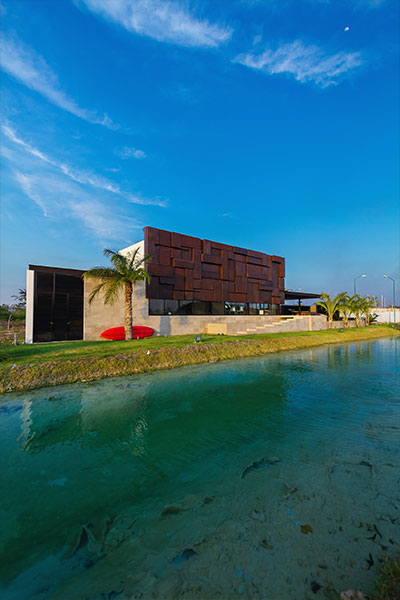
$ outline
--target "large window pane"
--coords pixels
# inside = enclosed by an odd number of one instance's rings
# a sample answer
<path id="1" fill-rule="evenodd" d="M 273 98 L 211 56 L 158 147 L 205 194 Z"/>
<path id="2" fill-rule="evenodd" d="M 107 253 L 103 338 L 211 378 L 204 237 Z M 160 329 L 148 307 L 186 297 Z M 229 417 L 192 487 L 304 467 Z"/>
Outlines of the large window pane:
<path id="1" fill-rule="evenodd" d="M 209 302 L 201 301 L 195 301 L 193 304 L 193 314 L 198 315 L 205 315 L 210 314 L 209 309 Z"/>
<path id="2" fill-rule="evenodd" d="M 165 313 L 163 314 L 169 315 L 173 315 L 178 314 L 179 305 L 179 301 L 177 300 L 166 299 L 165 302 Z"/>
<path id="3" fill-rule="evenodd" d="M 213 315 L 223 315 L 224 313 L 224 302 L 212 302 L 211 311 Z"/>
<path id="4" fill-rule="evenodd" d="M 193 301 L 189 300 L 181 300 L 180 302 L 179 300 L 179 305 L 178 314 L 183 315 L 192 315 L 193 313 Z"/>
<path id="5" fill-rule="evenodd" d="M 163 315 L 164 313 L 164 300 L 162 299 L 149 299 L 149 314 L 152 315 Z"/>

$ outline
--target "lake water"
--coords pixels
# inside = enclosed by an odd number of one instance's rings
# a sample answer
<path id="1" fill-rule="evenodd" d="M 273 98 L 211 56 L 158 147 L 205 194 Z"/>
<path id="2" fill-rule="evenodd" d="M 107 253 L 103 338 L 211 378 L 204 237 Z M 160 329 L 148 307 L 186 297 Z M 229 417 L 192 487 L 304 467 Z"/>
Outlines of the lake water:
<path id="1" fill-rule="evenodd" d="M 338 593 L 353 587 L 370 593 L 379 557 L 394 553 L 400 544 L 400 340 L 393 338 L 376 341 L 324 347 L 89 383 L 43 389 L 28 393 L 4 395 L 0 408 L 0 510 L 1 598 L 8 600 L 80 599 L 95 600 L 161 598 L 301 600 L 311 598 L 338 598 Z"/>

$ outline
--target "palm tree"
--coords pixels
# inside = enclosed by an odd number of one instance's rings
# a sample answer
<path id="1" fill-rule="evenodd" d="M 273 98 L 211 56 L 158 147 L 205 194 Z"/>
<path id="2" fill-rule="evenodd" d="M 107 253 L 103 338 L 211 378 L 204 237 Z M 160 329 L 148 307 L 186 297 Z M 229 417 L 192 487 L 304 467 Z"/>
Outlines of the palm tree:
<path id="1" fill-rule="evenodd" d="M 104 291 L 104 304 L 113 304 L 117 298 L 121 289 L 125 290 L 125 340 L 132 340 L 132 296 L 134 285 L 139 281 L 150 281 L 150 275 L 145 268 L 145 263 L 152 259 L 149 254 L 139 257 L 138 254 L 141 248 L 137 248 L 132 253 L 125 256 L 115 251 L 108 249 L 104 249 L 104 255 L 110 257 L 111 267 L 94 267 L 83 274 L 84 279 L 93 278 L 101 280 L 89 295 L 89 304 L 91 304 L 100 291 Z"/>
<path id="2" fill-rule="evenodd" d="M 346 292 L 340 302 L 338 308 L 342 316 L 343 320 L 344 327 L 346 328 L 349 326 L 348 323 L 350 315 L 353 313 L 353 308 L 352 299 L 347 292 Z"/>
<path id="3" fill-rule="evenodd" d="M 346 293 L 339 293 L 334 299 L 328 293 L 322 292 L 320 297 L 322 298 L 322 302 L 316 302 L 316 304 L 322 307 L 326 311 L 328 319 L 328 327 L 331 328 L 334 315 L 340 308 L 340 302 L 345 298 Z"/>
<path id="4" fill-rule="evenodd" d="M 364 306 L 364 301 L 362 297 L 358 294 L 354 294 L 351 299 L 352 307 L 352 312 L 355 316 L 356 322 L 356 326 L 359 327 L 361 326 L 361 316 L 363 312 Z"/>
<path id="5" fill-rule="evenodd" d="M 377 305 L 377 298 L 367 295 L 362 299 L 361 315 L 362 314 L 365 318 L 365 324 L 368 325 L 370 324 L 370 310 L 376 307 Z"/>

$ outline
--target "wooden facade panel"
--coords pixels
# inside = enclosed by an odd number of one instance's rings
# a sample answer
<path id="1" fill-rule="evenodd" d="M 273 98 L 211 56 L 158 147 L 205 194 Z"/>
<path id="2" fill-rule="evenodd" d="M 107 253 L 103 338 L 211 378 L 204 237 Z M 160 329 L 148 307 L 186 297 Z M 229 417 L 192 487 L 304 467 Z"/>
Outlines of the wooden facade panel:
<path id="1" fill-rule="evenodd" d="M 202 240 L 202 250 L 203 254 L 207 254 L 210 255 L 211 253 L 211 241 L 207 240 Z"/>
<path id="2" fill-rule="evenodd" d="M 271 280 L 268 280 L 261 282 L 259 288 L 262 291 L 272 291 L 273 287 L 273 284 Z"/>
<path id="3" fill-rule="evenodd" d="M 213 290 L 214 288 L 214 282 L 219 280 L 210 278 L 209 279 L 205 278 L 201 280 L 201 288 L 199 289 L 206 290 Z"/>
<path id="4" fill-rule="evenodd" d="M 175 285 L 176 289 L 184 291 L 185 287 L 185 269 L 181 268 L 176 268 L 175 271 L 175 277 L 176 281 Z"/>
<path id="5" fill-rule="evenodd" d="M 218 276 L 219 278 L 220 269 L 219 265 L 210 264 L 206 263 L 202 263 L 201 269 L 202 271 L 202 275 L 207 277 L 206 273 L 211 273 Z"/>
<path id="6" fill-rule="evenodd" d="M 185 270 L 185 276 L 184 287 L 185 291 L 192 291 L 193 289 L 193 283 L 194 279 L 193 274 L 193 269 L 189 269 L 191 270 Z"/>
<path id="7" fill-rule="evenodd" d="M 202 254 L 201 257 L 201 261 L 205 263 L 215 264 L 220 265 L 223 263 L 223 258 L 220 256 L 216 256 L 204 254 Z"/>
<path id="8" fill-rule="evenodd" d="M 201 240 L 197 238 L 190 236 L 185 235 L 181 235 L 181 242 L 183 247 L 188 248 L 195 249 L 201 252 L 202 247 Z"/>
<path id="9" fill-rule="evenodd" d="M 190 248 L 183 248 L 182 246 L 181 253 L 181 258 L 187 260 L 192 261 L 192 249 Z"/>
<path id="10" fill-rule="evenodd" d="M 257 257 L 247 256 L 247 263 L 250 264 L 257 265 L 261 265 L 262 263 L 262 262 L 261 258 Z"/>
<path id="11" fill-rule="evenodd" d="M 170 267 L 163 265 L 158 265 L 152 262 L 148 265 L 147 269 L 151 276 L 166 277 L 174 277 L 175 273 L 174 267 L 170 266 Z"/>
<path id="12" fill-rule="evenodd" d="M 245 277 L 246 275 L 246 264 L 243 262 L 235 262 L 234 264 L 235 276 L 238 277 Z"/>
<path id="13" fill-rule="evenodd" d="M 145 253 L 151 254 L 152 258 L 148 265 L 148 270 L 151 276 L 151 282 L 146 285 L 146 294 L 148 298 L 163 299 L 243 302 L 250 303 L 265 302 L 283 303 L 285 264 L 284 258 L 275 255 L 271 256 L 260 252 L 254 251 L 167 231 L 145 227 Z"/>
<path id="14" fill-rule="evenodd" d="M 172 246 L 171 245 L 171 232 L 163 230 L 159 230 L 159 244 L 168 247 Z"/>
<path id="15" fill-rule="evenodd" d="M 164 247 L 160 246 L 159 249 L 159 264 L 165 266 L 170 266 L 171 264 L 171 249 L 168 247 Z M 156 263 L 153 252 L 149 251 L 151 252 L 148 253 L 152 255 L 152 262 Z"/>
<path id="16" fill-rule="evenodd" d="M 193 269 L 194 267 L 194 262 L 189 260 L 173 258 L 173 266 L 176 267 L 187 269 Z"/>
<path id="17" fill-rule="evenodd" d="M 171 245 L 176 248 L 178 248 L 180 249 L 182 244 L 181 243 L 181 235 L 177 233 L 173 232 L 171 232 Z"/>
<path id="18" fill-rule="evenodd" d="M 213 301 L 214 299 L 214 295 L 213 290 L 200 290 L 195 293 L 194 298 L 195 299 L 205 301 Z"/>
<path id="19" fill-rule="evenodd" d="M 180 290 L 174 289 L 173 295 L 173 299 L 178 300 L 184 300 L 185 298 L 185 292 L 182 290 Z"/>

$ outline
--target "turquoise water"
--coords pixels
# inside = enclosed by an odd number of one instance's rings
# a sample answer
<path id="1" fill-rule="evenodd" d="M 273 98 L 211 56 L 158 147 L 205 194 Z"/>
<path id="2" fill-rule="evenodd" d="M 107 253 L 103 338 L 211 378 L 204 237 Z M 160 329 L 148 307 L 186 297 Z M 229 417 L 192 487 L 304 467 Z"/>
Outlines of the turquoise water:
<path id="1" fill-rule="evenodd" d="M 169 598 L 255 598 L 270 599 L 337 598 L 337 593 L 355 587 L 370 593 L 376 564 L 380 556 L 393 553 L 400 544 L 400 339 L 393 339 L 325 347 L 77 385 L 48 388 L 29 393 L 5 395 L 0 406 L 0 442 L 2 465 L 0 471 L 0 555 L 1 597 L 7 600 Z"/>

